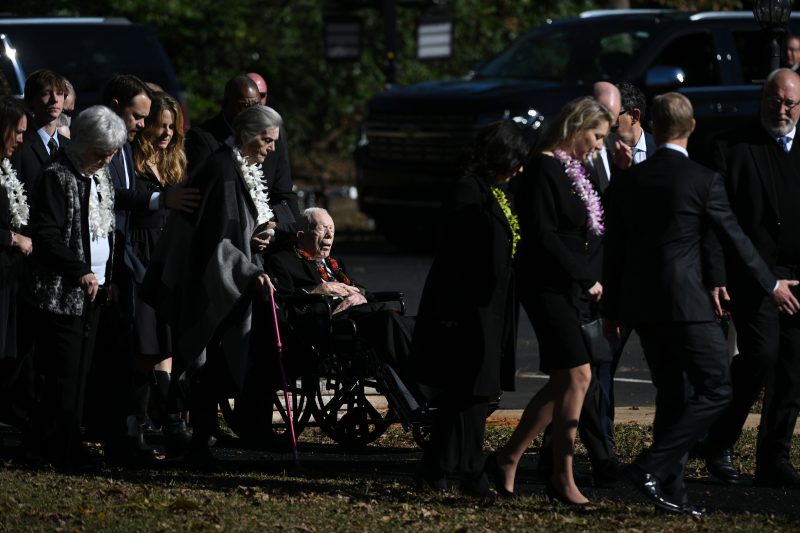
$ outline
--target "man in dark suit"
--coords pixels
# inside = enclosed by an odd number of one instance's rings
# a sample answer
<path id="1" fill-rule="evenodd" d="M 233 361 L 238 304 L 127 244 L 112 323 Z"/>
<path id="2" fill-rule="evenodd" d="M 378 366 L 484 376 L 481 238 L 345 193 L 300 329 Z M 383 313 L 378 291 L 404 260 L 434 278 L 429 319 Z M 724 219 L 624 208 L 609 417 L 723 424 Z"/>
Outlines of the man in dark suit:
<path id="1" fill-rule="evenodd" d="M 146 400 L 151 374 L 136 366 L 133 337 L 134 291 L 133 282 L 135 265 L 141 265 L 134 259 L 129 222 L 130 211 L 156 210 L 162 207 L 191 211 L 199 204 L 199 195 L 196 189 L 173 187 L 165 195 L 137 190 L 133 154 L 130 143 L 144 126 L 144 121 L 150 112 L 151 92 L 144 82 L 132 75 L 116 75 L 108 82 L 103 91 L 102 102 L 124 120 L 128 134 L 128 141 L 114 156 L 109 166 L 109 171 L 115 191 L 115 245 L 112 276 L 117 296 L 103 315 L 93 373 L 92 392 L 101 408 L 93 413 L 95 417 L 92 421 L 107 440 L 107 457 L 118 462 L 134 462 L 152 457 L 152 450 L 144 443 L 140 423 L 136 416 L 138 404 Z"/>
<path id="2" fill-rule="evenodd" d="M 701 247 L 704 227 L 712 225 L 749 272 L 761 294 L 792 313 L 800 308 L 790 289 L 797 281 L 777 280 L 737 223 L 728 203 L 723 180 L 721 176 L 689 160 L 686 145 L 695 125 L 690 100 L 678 93 L 668 93 L 654 98 L 652 113 L 655 137 L 661 147 L 653 157 L 618 176 L 607 191 L 607 227 L 604 259 L 605 315 L 609 320 L 637 329 L 657 392 L 653 443 L 625 472 L 634 486 L 661 510 L 697 516 L 703 514 L 688 502 L 683 476 L 689 450 L 723 411 L 732 397 L 725 338 L 721 328 L 716 322 L 713 304 L 704 284 Z"/>
<path id="3" fill-rule="evenodd" d="M 262 101 L 257 83 L 246 75 L 238 75 L 228 81 L 225 86 L 222 107 L 219 113 L 199 126 L 194 127 L 186 133 L 185 147 L 188 161 L 188 173 L 192 177 L 211 154 L 218 149 L 233 134 L 231 126 L 233 119 L 250 106 L 257 105 Z M 270 204 L 276 216 L 277 226 L 276 230 L 281 237 L 286 238 L 294 235 L 298 229 L 295 222 L 300 216 L 296 194 L 294 193 L 285 134 L 282 128 L 275 146 L 275 153 L 266 159 L 262 166 L 269 193 Z"/>
<path id="4" fill-rule="evenodd" d="M 26 105 L 33 115 L 32 123 L 25 136 L 22 145 L 18 151 L 19 175 L 26 189 L 28 198 L 31 199 L 35 197 L 34 191 L 38 184 L 38 178 L 42 171 L 51 161 L 58 149 L 69 144 L 69 139 L 58 134 L 57 130 L 58 120 L 62 112 L 67 88 L 66 79 L 58 73 L 44 69 L 33 72 L 26 80 L 24 99 Z"/>
<path id="5" fill-rule="evenodd" d="M 727 248 L 724 261 L 719 253 L 712 255 L 711 276 L 718 308 L 727 300 L 738 336 L 737 340 L 740 353 L 733 358 L 731 367 L 734 395 L 731 405 L 712 428 L 706 443 L 706 463 L 711 473 L 729 483 L 743 482 L 731 462 L 731 449 L 739 436 L 748 413 L 762 387 L 766 387 L 757 451 L 755 484 L 765 486 L 800 486 L 800 477 L 789 460 L 790 444 L 800 405 L 800 318 L 780 314 Z M 796 125 L 800 115 L 800 76 L 788 69 L 778 69 L 769 76 L 764 87 L 760 108 L 760 123 L 720 138 L 715 146 L 714 165 L 725 178 L 730 204 L 744 231 L 753 242 L 759 254 L 777 277 L 797 279 L 800 262 L 800 182 L 797 178 L 800 170 L 800 147 L 796 141 Z"/>

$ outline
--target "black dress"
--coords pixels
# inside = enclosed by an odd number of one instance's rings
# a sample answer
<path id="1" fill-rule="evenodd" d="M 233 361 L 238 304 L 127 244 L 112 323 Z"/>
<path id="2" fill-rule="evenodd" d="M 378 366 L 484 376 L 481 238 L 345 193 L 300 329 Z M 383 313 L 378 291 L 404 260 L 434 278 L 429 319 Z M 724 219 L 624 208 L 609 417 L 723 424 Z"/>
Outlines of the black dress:
<path id="1" fill-rule="evenodd" d="M 169 325 L 157 319 L 155 310 L 140 298 L 139 291 L 143 276 L 166 222 L 169 211 L 163 208 L 156 210 L 143 210 L 131 211 L 130 219 L 131 233 L 131 241 L 134 257 L 129 258 L 134 265 L 134 281 L 135 305 L 134 328 L 137 353 L 144 355 L 172 355 L 172 341 Z M 136 175 L 136 190 L 150 194 L 156 192 L 165 193 L 168 187 L 163 186 L 152 172 L 148 170 L 144 175 Z"/>
<path id="2" fill-rule="evenodd" d="M 15 358 L 17 353 L 17 315 L 16 311 L 17 287 L 15 268 L 19 253 L 13 249 L 11 242 L 11 232 L 9 200 L 4 187 L 0 186 L 0 359 Z"/>
<path id="3" fill-rule="evenodd" d="M 514 180 L 514 195 L 519 218 L 522 240 L 516 267 L 520 300 L 531 321 L 537 336 L 540 352 L 540 369 L 547 374 L 552 368 L 563 369 L 572 368 L 591 362 L 579 326 L 591 320 L 597 313 L 585 292 L 600 280 L 602 260 L 601 238 L 587 231 L 587 211 L 583 202 L 574 191 L 571 179 L 566 174 L 561 163 L 552 157 L 539 154 L 526 163 L 524 173 Z"/>
<path id="4" fill-rule="evenodd" d="M 437 477 L 445 473 L 459 473 L 468 477 L 479 476 L 484 466 L 483 445 L 488 402 L 497 398 L 501 390 L 513 390 L 515 365 L 516 309 L 513 286 L 512 249 L 512 233 L 506 218 L 488 186 L 480 178 L 468 176 L 458 182 L 447 205 L 438 250 L 424 287 L 414 334 L 412 353 L 420 388 L 438 408 L 431 437 L 432 441 L 423 458 L 423 475 Z"/>

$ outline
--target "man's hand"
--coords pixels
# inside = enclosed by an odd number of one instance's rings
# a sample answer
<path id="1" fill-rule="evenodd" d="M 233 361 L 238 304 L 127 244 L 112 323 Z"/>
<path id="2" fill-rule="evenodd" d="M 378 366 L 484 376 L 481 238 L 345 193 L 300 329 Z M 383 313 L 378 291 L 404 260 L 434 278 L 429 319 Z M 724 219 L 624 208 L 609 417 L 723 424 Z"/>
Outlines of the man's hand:
<path id="1" fill-rule="evenodd" d="M 620 140 L 615 143 L 614 153 L 611 160 L 614 166 L 620 169 L 627 169 L 633 164 L 633 153 L 632 148 Z"/>
<path id="2" fill-rule="evenodd" d="M 726 311 L 723 307 L 723 303 L 727 303 L 730 302 L 730 297 L 725 286 L 721 286 L 712 288 L 710 292 L 714 308 L 715 314 L 719 317 L 724 316 Z"/>
<path id="3" fill-rule="evenodd" d="M 335 309 L 333 312 L 333 315 L 339 313 L 351 307 L 362 304 L 367 303 L 366 297 L 360 293 L 357 292 L 344 298 Z"/>
<path id="4" fill-rule="evenodd" d="M 12 246 L 16 248 L 25 256 L 29 256 L 32 252 L 32 241 L 29 237 L 13 232 L 11 234 L 11 242 Z"/>
<path id="5" fill-rule="evenodd" d="M 197 207 L 201 199 L 199 189 L 180 186 L 176 186 L 163 193 L 165 207 L 171 210 L 177 210 L 189 213 L 193 212 Z"/>
<path id="6" fill-rule="evenodd" d="M 99 289 L 99 284 L 97 279 L 93 273 L 89 273 L 81 277 L 79 280 L 80 285 L 88 297 L 90 302 L 94 301 Z"/>
<path id="7" fill-rule="evenodd" d="M 772 296 L 773 301 L 776 303 L 781 312 L 791 315 L 795 314 L 800 308 L 800 303 L 795 297 L 791 290 L 791 287 L 797 286 L 800 282 L 796 280 L 778 280 L 778 287 L 773 291 Z"/>
<path id="8" fill-rule="evenodd" d="M 261 273 L 256 279 L 256 291 L 263 295 L 268 296 L 272 293 L 274 293 L 275 289 L 269 277 L 266 273 Z"/>
<path id="9" fill-rule="evenodd" d="M 591 299 L 595 302 L 599 302 L 602 298 L 603 288 L 600 282 L 596 282 L 592 287 L 588 289 L 587 293 Z"/>
<path id="10" fill-rule="evenodd" d="M 336 296 L 345 298 L 354 294 L 360 294 L 359 290 L 355 287 L 339 282 L 329 282 L 318 285 L 315 289 L 310 292 L 313 294 L 320 294 L 330 296 Z"/>

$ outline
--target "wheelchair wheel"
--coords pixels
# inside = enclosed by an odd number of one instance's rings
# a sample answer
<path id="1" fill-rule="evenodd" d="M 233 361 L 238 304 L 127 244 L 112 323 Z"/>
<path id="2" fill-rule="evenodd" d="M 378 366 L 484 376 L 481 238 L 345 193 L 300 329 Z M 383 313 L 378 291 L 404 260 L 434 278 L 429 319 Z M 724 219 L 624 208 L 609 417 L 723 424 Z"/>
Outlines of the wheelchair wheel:
<path id="1" fill-rule="evenodd" d="M 432 425 L 425 423 L 412 424 L 412 437 L 417 445 L 424 450 L 427 449 L 431 442 L 432 432 Z"/>
<path id="2" fill-rule="evenodd" d="M 258 412 L 265 414 L 259 420 L 247 419 L 241 409 L 237 410 L 236 398 L 229 399 L 225 398 L 219 403 L 220 409 L 227 424 L 240 438 L 262 444 L 290 444 L 289 423 L 289 416 L 285 401 L 284 390 L 273 391 L 270 398 L 263 398 L 263 407 L 259 406 Z M 305 388 L 299 379 L 289 385 L 289 397 L 291 404 L 292 420 L 297 438 L 307 425 L 311 416 L 311 400 L 315 391 Z M 278 415 L 278 421 L 274 415 Z"/>
<path id="3" fill-rule="evenodd" d="M 381 436 L 391 424 L 386 415 L 376 408 L 367 395 L 366 388 L 376 388 L 376 383 L 367 379 L 351 378 L 340 376 L 330 376 L 314 380 L 316 388 L 312 403 L 313 415 L 319 426 L 326 435 L 339 444 L 350 447 L 359 447 L 367 445 Z"/>

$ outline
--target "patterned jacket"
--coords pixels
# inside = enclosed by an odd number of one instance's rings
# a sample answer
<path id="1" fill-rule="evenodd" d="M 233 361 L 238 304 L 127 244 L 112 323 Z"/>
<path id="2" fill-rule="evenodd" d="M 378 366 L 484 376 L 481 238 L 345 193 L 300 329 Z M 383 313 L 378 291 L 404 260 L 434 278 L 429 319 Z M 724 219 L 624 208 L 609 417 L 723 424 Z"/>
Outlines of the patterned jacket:
<path id="1" fill-rule="evenodd" d="M 90 236 L 88 219 L 91 178 L 82 175 L 67 153 L 63 149 L 45 169 L 41 176 L 31 219 L 34 247 L 33 257 L 34 263 L 31 300 L 34 306 L 41 310 L 60 315 L 83 316 L 86 299 L 79 282 L 82 276 L 91 273 Z M 112 252 L 106 267 L 106 285 L 111 281 Z M 109 237 L 109 245 L 113 251 L 113 227 Z"/>

